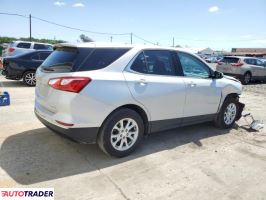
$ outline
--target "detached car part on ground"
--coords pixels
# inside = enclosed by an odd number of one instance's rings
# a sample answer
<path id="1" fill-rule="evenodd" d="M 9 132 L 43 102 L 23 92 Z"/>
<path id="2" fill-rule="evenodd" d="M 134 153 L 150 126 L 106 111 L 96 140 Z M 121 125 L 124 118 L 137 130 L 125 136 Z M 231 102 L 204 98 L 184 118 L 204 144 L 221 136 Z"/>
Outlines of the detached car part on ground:
<path id="1" fill-rule="evenodd" d="M 3 58 L 3 62 L 2 67 L 3 67 L 2 74 L 3 75 L 8 79 L 15 80 L 19 80 L 23 79 L 23 81 L 26 85 L 31 86 L 35 86 L 36 82 L 35 75 L 35 73 L 37 69 L 42 63 L 51 53 L 53 51 L 41 50 L 40 51 L 36 51 L 22 54 L 17 56 L 12 56 Z"/>
<path id="2" fill-rule="evenodd" d="M 266 81 L 266 63 L 264 63 L 261 59 L 249 57 L 233 56 L 227 56 L 218 62 L 216 69 L 216 70 L 221 72 L 227 75 L 235 77 L 239 79 L 243 84 L 247 84 L 254 80 L 262 81 Z"/>
<path id="3" fill-rule="evenodd" d="M 239 96 L 243 90 L 240 82 L 234 78 L 225 76 L 221 73 L 213 70 L 201 59 L 193 54 L 171 48 L 139 46 L 131 46 L 95 43 L 81 44 L 63 44 L 56 46 L 56 50 L 50 55 L 38 69 L 36 75 L 37 82 L 36 89 L 35 112 L 40 121 L 49 128 L 62 135 L 81 143 L 97 143 L 103 151 L 112 156 L 121 157 L 128 155 L 136 149 L 144 136 L 151 133 L 193 124 L 212 121 L 220 128 L 230 128 L 240 118 L 244 105 L 239 102 Z"/>

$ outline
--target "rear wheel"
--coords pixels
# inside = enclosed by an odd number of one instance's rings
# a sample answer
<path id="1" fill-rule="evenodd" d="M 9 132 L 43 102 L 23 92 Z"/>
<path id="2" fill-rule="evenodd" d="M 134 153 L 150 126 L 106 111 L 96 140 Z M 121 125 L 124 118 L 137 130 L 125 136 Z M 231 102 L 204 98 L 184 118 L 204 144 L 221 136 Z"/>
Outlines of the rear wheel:
<path id="1" fill-rule="evenodd" d="M 31 86 L 35 86 L 36 84 L 35 71 L 28 71 L 24 73 L 23 77 L 23 81 L 26 85 Z"/>
<path id="2" fill-rule="evenodd" d="M 250 83 L 251 81 L 252 76 L 250 72 L 246 72 L 244 75 L 242 82 L 242 84 L 246 85 Z"/>
<path id="3" fill-rule="evenodd" d="M 237 99 L 233 97 L 228 97 L 224 102 L 219 112 L 215 121 L 215 125 L 220 128 L 229 128 L 233 126 L 236 120 L 239 110 L 239 104 Z"/>
<path id="4" fill-rule="evenodd" d="M 97 142 L 100 148 L 106 153 L 113 156 L 118 157 L 123 157 L 128 155 L 132 153 L 137 147 L 139 145 L 144 133 L 144 126 L 143 121 L 139 114 L 133 110 L 125 108 L 116 111 L 108 117 L 102 126 L 98 137 Z"/>

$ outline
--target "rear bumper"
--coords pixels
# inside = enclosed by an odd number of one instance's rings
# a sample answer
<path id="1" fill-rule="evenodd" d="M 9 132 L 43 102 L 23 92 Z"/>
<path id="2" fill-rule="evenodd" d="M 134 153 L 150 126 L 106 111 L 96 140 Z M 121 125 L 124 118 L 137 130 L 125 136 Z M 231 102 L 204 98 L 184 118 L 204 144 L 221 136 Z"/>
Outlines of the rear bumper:
<path id="1" fill-rule="evenodd" d="M 40 121 L 48 128 L 64 137 L 65 137 L 71 140 L 79 143 L 92 144 L 96 143 L 98 131 L 99 131 L 99 127 L 95 127 L 79 128 L 68 128 L 66 129 L 51 123 L 44 119 L 35 111 L 35 114 Z"/>

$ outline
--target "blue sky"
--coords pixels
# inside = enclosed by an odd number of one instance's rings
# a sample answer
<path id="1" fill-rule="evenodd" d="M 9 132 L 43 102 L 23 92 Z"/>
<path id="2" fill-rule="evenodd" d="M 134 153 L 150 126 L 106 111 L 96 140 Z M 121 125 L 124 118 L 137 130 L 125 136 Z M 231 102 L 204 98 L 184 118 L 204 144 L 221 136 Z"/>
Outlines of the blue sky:
<path id="1" fill-rule="evenodd" d="M 0 12 L 16 13 L 26 15 L 31 14 L 34 16 L 61 24 L 87 30 L 100 32 L 123 33 L 128 33 L 132 32 L 148 40 L 161 45 L 170 46 L 172 43 L 172 38 L 175 37 L 175 44 L 192 47 L 210 47 L 216 49 L 222 49 L 229 50 L 233 47 L 266 47 L 266 0 L 254 0 L 250 1 L 238 0 L 133 0 L 25 0 L 0 0 Z M 32 22 L 32 33 L 33 37 L 42 38 L 51 38 L 61 39 L 69 41 L 76 41 L 82 32 L 70 30 L 33 19 Z M 0 36 L 27 37 L 29 34 L 28 19 L 14 16 L 8 16 L 0 15 Z M 110 41 L 110 35 L 100 35 L 87 33 L 83 33 L 96 41 Z M 113 35 L 113 42 L 130 42 L 130 36 L 117 36 Z M 132 38 L 134 43 L 145 43 L 136 38 Z"/>

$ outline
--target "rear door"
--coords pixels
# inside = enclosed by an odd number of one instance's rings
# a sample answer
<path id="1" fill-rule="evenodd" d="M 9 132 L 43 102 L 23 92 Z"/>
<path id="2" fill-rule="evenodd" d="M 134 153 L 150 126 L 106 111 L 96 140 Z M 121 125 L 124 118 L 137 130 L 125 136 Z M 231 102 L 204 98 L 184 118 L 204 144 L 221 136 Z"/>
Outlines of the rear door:
<path id="1" fill-rule="evenodd" d="M 152 123 L 152 131 L 160 131 L 166 129 L 177 127 L 180 125 L 181 119 L 183 116 L 183 109 L 185 101 L 185 85 L 182 77 L 179 72 L 177 65 L 174 60 L 173 53 L 166 50 L 145 50 L 138 55 L 130 67 L 130 68 L 123 72 L 127 82 L 128 86 L 134 98 L 140 103 L 149 111 Z"/>
<path id="2" fill-rule="evenodd" d="M 256 66 L 259 72 L 259 74 L 258 75 L 260 79 L 265 79 L 266 77 L 266 69 L 265 65 L 261 60 L 257 59 L 256 60 Z"/>
<path id="3" fill-rule="evenodd" d="M 184 75 L 184 79 L 186 87 L 186 100 L 184 110 L 184 124 L 188 124 L 193 123 L 196 121 L 205 121 L 207 117 L 212 117 L 212 115 L 217 113 L 218 108 L 220 101 L 222 90 L 221 86 L 216 82 L 220 80 L 210 78 L 211 74 L 211 70 L 206 64 L 196 57 L 191 54 L 183 52 L 179 52 L 176 54 L 181 64 L 183 71 Z"/>
<path id="4" fill-rule="evenodd" d="M 250 70 L 252 74 L 252 75 L 254 78 L 262 76 L 261 75 L 261 67 L 259 66 L 257 66 L 257 59 L 253 58 L 250 58 L 243 60 L 247 63 Z"/>

